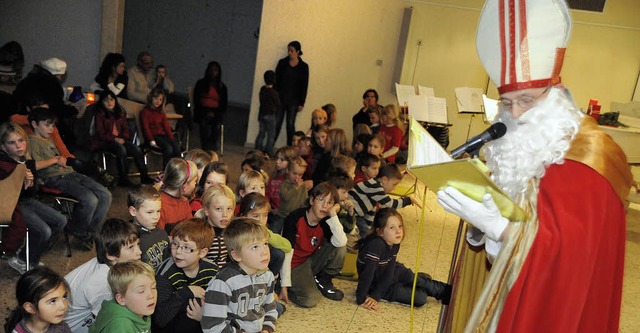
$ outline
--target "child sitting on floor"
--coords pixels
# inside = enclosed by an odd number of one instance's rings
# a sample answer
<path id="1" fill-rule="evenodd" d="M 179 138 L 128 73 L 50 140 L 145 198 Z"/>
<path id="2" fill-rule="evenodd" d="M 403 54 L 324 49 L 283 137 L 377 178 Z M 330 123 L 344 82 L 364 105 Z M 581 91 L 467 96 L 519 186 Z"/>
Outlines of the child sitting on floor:
<path id="1" fill-rule="evenodd" d="M 108 282 L 115 299 L 104 301 L 95 322 L 89 329 L 89 333 L 108 333 L 112 332 L 141 333 L 150 332 L 151 322 L 150 316 L 154 313 L 157 299 L 157 294 L 155 276 L 153 270 L 148 264 L 138 261 L 129 261 L 114 265 L 108 275 Z"/>
<path id="2" fill-rule="evenodd" d="M 157 228 L 157 224 L 160 218 L 161 210 L 161 194 L 153 187 L 148 185 L 144 185 L 130 191 L 127 196 L 128 210 L 133 219 L 131 221 L 138 230 L 140 241 L 140 248 L 142 252 L 141 260 L 151 266 L 156 270 L 159 266 L 169 255 L 169 239 L 167 234 L 163 229 Z"/>
<path id="3" fill-rule="evenodd" d="M 358 244 L 359 249 L 357 263 L 358 277 L 358 285 L 356 291 L 356 303 L 370 310 L 380 310 L 379 303 L 380 299 L 411 305 L 414 276 L 413 271 L 395 260 L 405 235 L 405 229 L 402 216 L 393 208 L 387 207 L 379 210 L 376 214 L 371 232 L 365 238 L 360 240 Z M 451 294 L 451 286 L 442 282 L 433 280 L 425 273 L 418 273 L 414 302 L 414 306 L 421 306 L 427 303 L 427 296 L 432 296 L 448 305 Z"/>
<path id="4" fill-rule="evenodd" d="M 199 310 L 203 304 L 205 290 L 209 282 L 219 270 L 217 265 L 205 259 L 215 234 L 212 226 L 201 219 L 193 218 L 180 223 L 172 230 L 171 251 L 171 257 L 161 264 L 156 275 L 158 294 L 158 303 L 153 317 L 153 332 L 201 332 L 200 321 L 202 314 Z"/>
<path id="5" fill-rule="evenodd" d="M 216 184 L 207 189 L 204 193 L 202 198 L 203 208 L 196 213 L 196 217 L 203 219 L 209 223 L 214 228 L 215 234 L 213 241 L 209 248 L 207 255 L 207 259 L 217 264 L 221 268 L 227 264 L 228 252 L 224 236 L 224 231 L 234 216 L 235 196 L 232 190 L 225 185 L 220 184 Z"/>
<path id="6" fill-rule="evenodd" d="M 195 190 L 197 177 L 197 165 L 192 161 L 188 161 L 181 158 L 172 158 L 167 165 L 165 169 L 164 178 L 161 190 L 161 214 L 157 226 L 170 234 L 171 230 L 176 224 L 185 219 L 193 217 L 188 198 Z"/>
<path id="7" fill-rule="evenodd" d="M 231 261 L 228 266 L 220 270 L 208 286 L 205 296 L 204 315 L 201 322 L 202 329 L 204 333 L 232 331 L 257 332 L 274 332 L 277 316 L 274 293 L 274 277 L 272 272 L 268 270 L 269 258 L 269 234 L 266 227 L 258 223 L 255 219 L 247 218 L 237 218 L 231 222 L 225 233 L 226 240 L 230 251 Z"/>

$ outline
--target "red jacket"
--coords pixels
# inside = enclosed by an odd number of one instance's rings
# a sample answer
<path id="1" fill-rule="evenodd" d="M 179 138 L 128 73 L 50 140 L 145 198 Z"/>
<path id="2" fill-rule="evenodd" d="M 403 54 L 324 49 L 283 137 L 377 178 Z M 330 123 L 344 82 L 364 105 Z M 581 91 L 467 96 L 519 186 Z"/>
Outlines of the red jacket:
<path id="1" fill-rule="evenodd" d="M 122 115 L 119 119 L 112 115 L 107 117 L 106 111 L 102 109 L 97 109 L 95 116 L 95 135 L 91 139 L 91 149 L 99 149 L 103 147 L 105 143 L 113 141 L 117 138 L 113 135 L 113 126 L 115 125 L 119 133 L 118 137 L 127 140 L 130 138 L 130 134 L 126 117 Z"/>
<path id="2" fill-rule="evenodd" d="M 146 142 L 154 141 L 154 136 L 159 135 L 167 135 L 170 139 L 174 139 L 172 132 L 165 113 L 159 109 L 153 109 L 146 107 L 139 114 L 141 125 L 143 129 L 143 132 Z"/>

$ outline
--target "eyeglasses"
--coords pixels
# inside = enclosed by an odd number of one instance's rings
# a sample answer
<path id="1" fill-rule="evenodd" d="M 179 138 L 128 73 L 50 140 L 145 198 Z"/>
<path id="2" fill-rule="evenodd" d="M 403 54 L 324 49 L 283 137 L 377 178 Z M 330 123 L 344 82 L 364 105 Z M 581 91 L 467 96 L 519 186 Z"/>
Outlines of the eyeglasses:
<path id="1" fill-rule="evenodd" d="M 192 253 L 196 251 L 196 249 L 191 248 L 187 246 L 176 244 L 178 243 L 171 242 L 170 244 L 170 248 L 177 251 L 179 249 L 184 253 Z"/>
<path id="2" fill-rule="evenodd" d="M 334 201 L 330 199 L 325 202 L 325 198 L 323 197 L 317 199 L 320 204 L 324 206 L 328 206 L 331 207 L 335 205 L 335 203 Z"/>
<path id="3" fill-rule="evenodd" d="M 504 98 L 500 98 L 499 101 L 507 110 L 511 110 L 514 103 L 520 108 L 524 110 L 530 109 L 540 97 L 547 93 L 550 88 L 551 87 L 547 87 L 542 93 L 537 96 L 533 97 L 528 96 L 524 96 L 518 99 L 512 100 Z"/>

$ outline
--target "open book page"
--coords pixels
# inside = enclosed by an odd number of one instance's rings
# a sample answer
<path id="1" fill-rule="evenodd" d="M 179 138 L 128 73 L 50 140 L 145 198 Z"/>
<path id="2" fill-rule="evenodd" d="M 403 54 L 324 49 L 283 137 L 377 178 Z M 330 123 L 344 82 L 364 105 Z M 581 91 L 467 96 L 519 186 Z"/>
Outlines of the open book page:
<path id="1" fill-rule="evenodd" d="M 482 90 L 479 88 L 457 87 L 455 90 L 456 98 L 457 102 L 458 112 L 475 113 L 482 113 L 482 107 L 483 103 L 482 98 Z"/>
<path id="2" fill-rule="evenodd" d="M 417 122 L 415 118 L 411 118 L 409 129 L 409 138 L 408 161 L 407 165 L 409 167 L 433 164 L 454 161 L 450 156 L 434 138 L 428 133 L 424 127 Z"/>
<path id="3" fill-rule="evenodd" d="M 414 86 L 406 85 L 401 85 L 397 83 L 395 84 L 396 88 L 396 92 L 398 103 L 398 105 L 402 107 L 408 105 L 409 105 L 408 101 L 410 97 L 415 96 L 416 94 L 415 88 Z"/>
<path id="4" fill-rule="evenodd" d="M 493 122 L 498 113 L 498 101 L 487 97 L 484 93 L 482 96 L 485 114 L 486 117 L 488 121 Z"/>
<path id="5" fill-rule="evenodd" d="M 407 105 L 409 110 L 409 115 L 419 121 L 444 124 L 448 124 L 447 110 L 446 105 L 446 98 L 432 97 L 424 95 L 415 95 L 413 96 L 409 96 Z"/>
<path id="6" fill-rule="evenodd" d="M 488 167 L 478 159 L 469 159 L 453 160 L 449 155 L 437 142 L 415 119 L 411 119 L 409 137 L 409 152 L 407 170 L 432 191 L 435 192 L 447 186 L 452 186 L 471 198 L 480 202 L 484 193 L 490 193 L 498 206 L 502 215 L 512 221 L 525 221 L 526 213 L 516 204 L 490 179 Z"/>

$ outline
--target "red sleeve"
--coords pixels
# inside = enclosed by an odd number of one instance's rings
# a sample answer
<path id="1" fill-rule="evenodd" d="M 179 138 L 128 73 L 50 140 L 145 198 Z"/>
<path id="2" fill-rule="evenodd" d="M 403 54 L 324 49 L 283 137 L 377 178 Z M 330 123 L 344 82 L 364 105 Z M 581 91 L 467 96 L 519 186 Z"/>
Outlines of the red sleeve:
<path id="1" fill-rule="evenodd" d="M 623 276 L 626 226 L 624 206 L 606 179 L 586 165 L 573 161 L 565 161 L 564 165 L 554 165 L 548 168 L 540 184 L 537 209 L 539 225 L 536 237 L 519 275 L 507 297 L 498 327 L 498 332 L 618 332 Z"/>
<path id="2" fill-rule="evenodd" d="M 151 114 L 150 114 L 152 111 L 146 108 L 141 111 L 139 115 L 140 117 L 141 127 L 142 125 L 144 135 L 147 142 L 154 141 L 154 139 L 153 134 L 151 130 L 149 121 L 150 121 Z"/>

